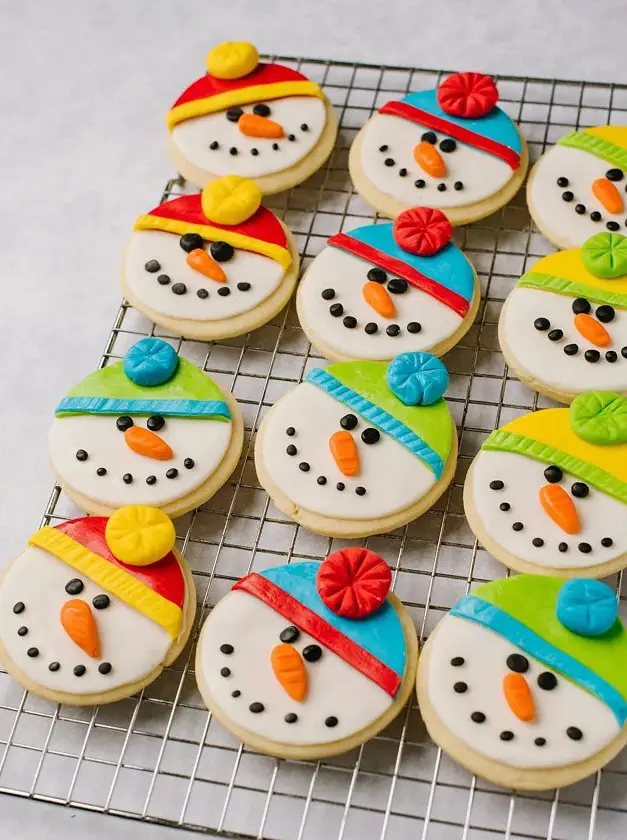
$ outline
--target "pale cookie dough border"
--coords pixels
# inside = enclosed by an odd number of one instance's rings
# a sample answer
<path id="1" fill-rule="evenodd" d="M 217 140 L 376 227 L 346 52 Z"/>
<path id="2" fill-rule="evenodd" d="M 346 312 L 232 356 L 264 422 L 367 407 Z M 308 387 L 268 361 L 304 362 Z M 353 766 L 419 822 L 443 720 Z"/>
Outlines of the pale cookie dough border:
<path id="1" fill-rule="evenodd" d="M 279 489 L 273 483 L 263 461 L 262 452 L 264 431 L 273 410 L 274 406 L 265 417 L 257 433 L 254 454 L 255 466 L 259 482 L 266 491 L 277 508 L 287 516 L 308 530 L 326 536 L 346 538 L 358 538 L 390 532 L 416 519 L 429 510 L 446 490 L 454 477 L 457 463 L 457 440 L 456 429 L 452 416 L 450 419 L 453 429 L 451 448 L 442 476 L 423 497 L 409 507 L 388 516 L 364 520 L 336 519 L 312 512 L 298 507 Z"/>
<path id="2" fill-rule="evenodd" d="M 204 341 L 215 341 L 240 336 L 260 327 L 272 320 L 290 301 L 298 278 L 300 263 L 297 245 L 291 233 L 280 219 L 279 221 L 286 235 L 289 251 L 292 258 L 292 264 L 275 290 L 255 307 L 243 313 L 225 319 L 209 321 L 205 320 L 183 319 L 172 318 L 149 307 L 132 291 L 127 282 L 125 268 L 128 245 L 125 249 L 120 269 L 119 282 L 124 296 L 133 307 L 147 316 L 150 320 L 177 335 L 187 338 Z"/>
<path id="3" fill-rule="evenodd" d="M 440 208 L 454 226 L 469 224 L 489 216 L 510 202 L 524 182 L 529 162 L 529 155 L 526 141 L 520 130 L 516 127 L 522 143 L 520 165 L 506 184 L 497 192 L 483 200 L 459 206 Z M 349 156 L 349 171 L 356 191 L 378 212 L 393 219 L 409 207 L 400 204 L 392 197 L 375 187 L 366 176 L 361 165 L 360 156 L 364 133 L 368 122 L 357 134 L 350 149 Z M 416 206 L 426 206 L 418 202 Z"/>
<path id="4" fill-rule="evenodd" d="M 185 600 L 183 614 L 183 624 L 178 638 L 172 644 L 163 662 L 140 680 L 103 692 L 80 695 L 66 692 L 56 692 L 37 683 L 24 674 L 12 661 L 0 639 L 0 660 L 11 677 L 28 691 L 38 696 L 56 703 L 77 706 L 89 706 L 104 705 L 122 700 L 142 690 L 155 681 L 166 667 L 170 666 L 183 651 L 189 639 L 196 613 L 196 590 L 191 571 L 186 561 L 177 550 L 173 550 L 185 577 Z M 1 585 L 6 569 L 0 579 Z"/>
<path id="5" fill-rule="evenodd" d="M 406 668 L 397 697 L 383 715 L 366 727 L 350 736 L 334 742 L 306 745 L 288 745 L 266 739 L 235 724 L 213 699 L 204 676 L 202 653 L 205 633 L 210 634 L 208 627 L 210 615 L 206 620 L 201 632 L 196 652 L 195 671 L 198 686 L 202 697 L 209 710 L 219 723 L 241 741 L 260 753 L 286 759 L 303 760 L 315 760 L 347 752 L 372 739 L 397 717 L 413 692 L 418 658 L 418 641 L 415 627 L 410 615 L 401 602 L 394 594 L 390 593 L 388 598 L 399 617 L 405 638 L 406 646 Z"/>
<path id="6" fill-rule="evenodd" d="M 277 173 L 252 178 L 265 196 L 286 190 L 303 182 L 321 168 L 333 150 L 338 132 L 338 122 L 333 106 L 327 97 L 323 96 L 326 114 L 325 126 L 318 142 L 308 154 L 294 165 Z M 171 132 L 166 130 L 166 150 L 177 171 L 185 180 L 202 188 L 219 176 L 201 168 L 189 161 L 174 143 Z"/>
<path id="7" fill-rule="evenodd" d="M 542 235 L 551 243 L 563 250 L 579 247 L 581 243 L 567 240 L 553 234 L 550 229 L 540 218 L 536 207 L 531 200 L 531 186 L 534 178 L 537 174 L 538 168 L 549 149 L 541 155 L 530 170 L 526 188 L 526 200 L 529 213 L 533 222 Z"/>
<path id="8" fill-rule="evenodd" d="M 472 327 L 481 303 L 481 289 L 476 271 L 473 265 L 474 283 L 474 288 L 469 310 L 456 331 L 448 338 L 429 348 L 423 348 L 423 352 L 428 352 L 439 357 L 455 347 Z M 363 357 L 354 357 L 341 354 L 328 346 L 317 334 L 314 328 L 309 324 L 304 315 L 302 300 L 302 291 L 303 284 L 314 262 L 312 262 L 301 279 L 296 296 L 296 310 L 301 327 L 306 336 L 315 349 L 328 360 L 335 361 L 359 361 Z M 389 357 L 386 361 L 390 361 L 394 357 Z M 333 282 L 332 278 L 329 278 L 329 283 Z"/>
<path id="9" fill-rule="evenodd" d="M 244 439 L 244 430 L 243 419 L 238 404 L 230 392 L 225 391 L 221 388 L 222 395 L 230 410 L 232 422 L 232 433 L 231 440 L 222 460 L 212 475 L 202 484 L 189 494 L 183 496 L 159 508 L 172 518 L 177 518 L 207 502 L 228 480 L 238 464 L 242 451 Z M 117 509 L 98 502 L 66 485 L 53 467 L 53 471 L 57 481 L 67 496 L 82 510 L 92 515 L 111 516 Z M 198 420 L 198 422 L 213 422 L 209 421 Z"/>
<path id="10" fill-rule="evenodd" d="M 536 564 L 511 554 L 492 538 L 488 534 L 484 528 L 474 502 L 473 492 L 471 488 L 472 475 L 475 461 L 473 460 L 466 476 L 463 491 L 463 502 L 466 518 L 471 529 L 479 541 L 488 552 L 510 569 L 522 573 L 568 578 L 582 577 L 603 578 L 619 572 L 627 566 L 627 552 L 607 562 L 594 565 L 571 567 L 554 567 Z"/>
<path id="11" fill-rule="evenodd" d="M 456 761 L 472 773 L 480 776 L 499 786 L 521 790 L 546 790 L 565 787 L 595 773 L 611 761 L 623 748 L 627 743 L 627 726 L 623 726 L 617 737 L 599 752 L 587 760 L 555 768 L 525 769 L 516 768 L 485 757 L 471 748 L 451 732 L 440 719 L 428 696 L 428 672 L 431 641 L 437 633 L 436 627 L 422 649 L 417 676 L 417 694 L 420 711 L 428 732 L 432 740 Z"/>

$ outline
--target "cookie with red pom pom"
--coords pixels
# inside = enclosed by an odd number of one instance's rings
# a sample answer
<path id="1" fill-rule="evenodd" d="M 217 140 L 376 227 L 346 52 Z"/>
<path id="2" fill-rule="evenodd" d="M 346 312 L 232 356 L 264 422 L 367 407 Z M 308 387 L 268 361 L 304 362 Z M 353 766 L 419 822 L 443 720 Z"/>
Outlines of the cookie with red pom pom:
<path id="1" fill-rule="evenodd" d="M 476 274 L 470 262 L 453 242 L 451 222 L 438 208 L 416 207 L 399 213 L 395 221 L 368 225 L 334 235 L 310 265 L 300 283 L 297 294 L 297 309 L 302 328 L 318 351 L 327 358 L 338 361 L 361 359 L 388 360 L 402 352 L 423 350 L 439 356 L 451 349 L 465 334 L 473 322 L 481 298 Z"/>
<path id="2" fill-rule="evenodd" d="M 238 738 L 256 750 L 283 758 L 316 759 L 346 751 L 372 738 L 395 718 L 411 693 L 417 665 L 418 649 L 414 624 L 402 604 L 390 591 L 391 573 L 386 560 L 366 548 L 348 548 L 333 553 L 323 561 L 291 563 L 247 575 L 213 608 L 201 633 L 197 651 L 196 674 L 202 696 L 215 717 Z"/>
<path id="3" fill-rule="evenodd" d="M 350 150 L 349 169 L 356 189 L 378 212 L 394 218 L 405 209 L 418 205 L 441 208 L 454 225 L 466 224 L 489 215 L 507 203 L 523 183 L 528 165 L 528 153 L 525 141 L 516 124 L 498 105 L 498 90 L 492 77 L 476 72 L 455 73 L 443 80 L 437 88 L 412 92 L 401 99 L 386 102 L 358 133 Z"/>

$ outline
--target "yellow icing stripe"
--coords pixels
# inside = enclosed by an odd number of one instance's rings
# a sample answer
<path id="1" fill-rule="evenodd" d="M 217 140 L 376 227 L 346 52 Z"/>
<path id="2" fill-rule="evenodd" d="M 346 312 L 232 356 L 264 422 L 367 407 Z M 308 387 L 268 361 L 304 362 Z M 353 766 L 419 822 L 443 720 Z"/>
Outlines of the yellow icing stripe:
<path id="1" fill-rule="evenodd" d="M 323 98 L 322 90 L 316 83 L 309 81 L 291 81 L 249 86 L 228 91 L 205 98 L 187 102 L 173 108 L 168 113 L 166 117 L 167 126 L 171 131 L 176 124 L 188 119 L 221 111 L 233 106 L 247 104 L 260 100 L 269 100 L 292 96 L 312 96 Z"/>
<path id="2" fill-rule="evenodd" d="M 289 251 L 281 246 L 231 231 L 209 225 L 197 225 L 182 221 L 146 214 L 141 216 L 136 220 L 134 230 L 156 230 L 174 233 L 181 235 L 185 233 L 198 233 L 205 239 L 223 241 L 237 248 L 261 254 L 275 260 L 287 270 L 293 261 Z"/>
<path id="3" fill-rule="evenodd" d="M 50 527 L 43 527 L 29 539 L 29 544 L 44 549 L 87 577 L 148 618 L 162 626 L 174 640 L 179 636 L 183 611 L 178 606 L 154 591 L 124 570 L 96 554 L 57 529 Z"/>
<path id="4" fill-rule="evenodd" d="M 584 285 L 617 295 L 627 295 L 627 277 L 609 280 L 596 277 L 586 269 L 581 258 L 581 249 L 578 248 L 556 252 L 544 257 L 532 266 L 531 272 L 563 277 L 572 282 Z"/>
<path id="5" fill-rule="evenodd" d="M 588 134 L 599 137 L 627 150 L 627 126 L 611 126 L 608 125 L 604 126 L 590 127 L 583 130 Z"/>

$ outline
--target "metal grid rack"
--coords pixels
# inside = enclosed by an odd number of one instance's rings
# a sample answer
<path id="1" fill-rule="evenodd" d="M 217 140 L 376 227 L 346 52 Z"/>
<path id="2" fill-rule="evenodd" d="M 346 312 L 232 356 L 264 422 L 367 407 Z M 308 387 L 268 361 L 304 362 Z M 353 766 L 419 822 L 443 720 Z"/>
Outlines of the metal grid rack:
<path id="1" fill-rule="evenodd" d="M 371 742 L 341 757 L 319 762 L 278 761 L 246 750 L 207 713 L 195 686 L 193 650 L 198 624 L 186 651 L 154 684 L 127 701 L 100 708 L 59 707 L 28 694 L 0 671 L 0 791 L 125 817 L 238 836 L 283 840 L 356 839 L 488 840 L 496 837 L 576 840 L 622 836 L 627 829 L 627 755 L 620 756 L 598 775 L 555 794 L 516 794 L 471 776 L 429 742 L 414 700 L 396 722 Z M 510 288 L 528 265 L 553 248 L 531 227 L 522 191 L 509 206 L 485 220 L 455 232 L 457 241 L 476 266 L 481 280 L 482 304 L 474 327 L 445 360 L 452 376 L 448 399 L 459 429 L 460 458 L 453 486 L 430 512 L 407 527 L 365 542 L 385 557 L 394 571 L 394 589 L 408 607 L 423 640 L 447 609 L 475 583 L 505 575 L 505 569 L 478 546 L 463 516 L 461 489 L 469 462 L 491 429 L 521 413 L 549 404 L 509 375 L 498 346 L 496 328 L 500 307 Z M 258 484 L 252 459 L 252 437 L 269 406 L 319 362 L 301 331 L 292 305 L 268 325 L 242 338 L 209 344 L 167 336 L 124 302 L 116 317 L 100 365 L 119 359 L 139 336 L 158 334 L 171 340 L 177 350 L 200 365 L 239 399 L 248 433 L 242 459 L 230 482 L 207 504 L 177 521 L 178 544 L 193 570 L 199 602 L 199 622 L 236 579 L 247 572 L 289 560 L 318 559 L 345 543 L 306 533 L 276 510 Z M 347 151 L 358 128 L 387 99 L 438 83 L 441 72 L 277 57 L 322 84 L 342 119 L 338 144 L 326 166 L 303 185 L 267 201 L 295 234 L 306 265 L 324 246 L 327 236 L 377 218 L 353 190 L 347 170 Z M 570 128 L 609 123 L 627 124 L 627 87 L 526 78 L 498 78 L 502 107 L 518 122 L 530 143 L 532 159 Z M 42 520 L 45 524 L 80 514 L 56 486 Z M 168 182 L 163 199 L 186 190 L 180 179 Z"/>

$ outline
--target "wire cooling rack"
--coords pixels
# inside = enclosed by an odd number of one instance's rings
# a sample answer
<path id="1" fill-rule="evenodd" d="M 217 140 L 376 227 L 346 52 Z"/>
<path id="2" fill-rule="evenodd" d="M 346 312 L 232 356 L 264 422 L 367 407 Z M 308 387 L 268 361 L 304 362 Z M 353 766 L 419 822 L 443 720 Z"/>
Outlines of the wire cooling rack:
<path id="1" fill-rule="evenodd" d="M 624 836 L 627 829 L 627 755 L 620 756 L 601 773 L 559 793 L 521 794 L 497 788 L 460 768 L 429 741 L 414 700 L 395 722 L 370 743 L 338 758 L 317 762 L 278 761 L 246 750 L 207 713 L 195 685 L 193 649 L 199 626 L 209 610 L 242 574 L 289 560 L 318 559 L 346 543 L 306 533 L 276 510 L 258 484 L 252 459 L 252 437 L 269 406 L 320 362 L 299 327 L 293 305 L 268 325 L 244 337 L 210 344 L 184 340 L 165 334 L 124 302 L 116 317 L 99 366 L 118 360 L 140 336 L 157 334 L 170 340 L 181 354 L 195 361 L 238 398 L 248 431 L 242 459 L 229 484 L 202 508 L 177 520 L 178 544 L 192 568 L 201 610 L 190 643 L 175 665 L 136 697 L 94 710 L 57 706 L 27 693 L 0 671 L 0 791 L 125 817 L 236 836 L 296 840 L 376 840 L 488 840 L 495 837 L 573 840 Z M 483 303 L 473 328 L 445 360 L 452 377 L 447 397 L 459 429 L 460 457 L 454 484 L 431 511 L 410 526 L 365 542 L 385 557 L 394 571 L 394 588 L 412 614 L 422 640 L 447 610 L 475 583 L 505 575 L 505 569 L 477 545 L 463 515 L 461 496 L 465 471 L 490 430 L 521 413 L 551 404 L 526 388 L 507 371 L 496 336 L 499 311 L 507 292 L 531 262 L 553 249 L 530 224 L 522 191 L 511 204 L 486 220 L 456 231 L 456 239 L 479 271 Z M 326 166 L 303 185 L 267 201 L 295 234 L 306 266 L 333 234 L 377 218 L 353 191 L 347 168 L 348 149 L 358 128 L 387 99 L 439 83 L 441 72 L 277 57 L 322 84 L 342 119 L 338 144 Z M 627 124 L 627 87 L 526 78 L 498 78 L 502 107 L 519 123 L 530 144 L 532 159 L 569 129 L 604 123 Z M 46 524 L 80 514 L 56 486 L 41 523 Z M 186 191 L 182 180 L 169 181 L 163 199 Z"/>

